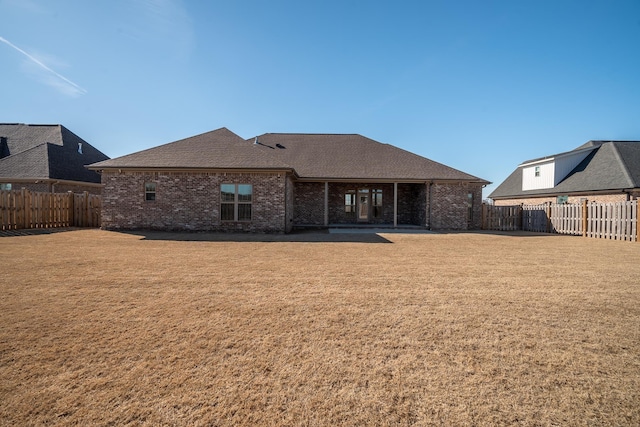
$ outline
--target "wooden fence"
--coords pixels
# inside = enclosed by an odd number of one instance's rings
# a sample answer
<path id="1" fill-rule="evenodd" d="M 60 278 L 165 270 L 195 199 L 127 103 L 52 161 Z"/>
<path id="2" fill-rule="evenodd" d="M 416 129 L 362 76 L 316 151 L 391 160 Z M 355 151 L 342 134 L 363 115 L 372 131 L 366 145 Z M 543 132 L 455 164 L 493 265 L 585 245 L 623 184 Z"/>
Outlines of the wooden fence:
<path id="1" fill-rule="evenodd" d="M 500 206 L 483 205 L 483 230 L 509 231 L 519 230 L 574 235 L 579 235 L 587 237 L 640 242 L 640 228 L 637 221 L 640 216 L 640 205 L 636 199 L 628 202 L 608 203 L 555 204 L 548 203 L 539 205 Z"/>
<path id="2" fill-rule="evenodd" d="M 65 193 L 48 193 L 32 192 L 25 189 L 15 191 L 0 191 L 0 230 L 71 227 L 100 227 L 101 201 L 101 196 L 87 193 L 76 194 L 71 192 Z"/>

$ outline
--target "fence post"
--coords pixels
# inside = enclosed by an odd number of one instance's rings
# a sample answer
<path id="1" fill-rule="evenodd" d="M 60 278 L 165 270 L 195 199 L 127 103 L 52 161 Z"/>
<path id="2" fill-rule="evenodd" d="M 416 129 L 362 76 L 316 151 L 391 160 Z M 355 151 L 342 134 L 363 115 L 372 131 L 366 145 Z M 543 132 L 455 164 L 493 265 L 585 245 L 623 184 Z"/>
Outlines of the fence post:
<path id="1" fill-rule="evenodd" d="M 586 199 L 582 201 L 582 236 L 585 237 L 587 236 L 588 216 L 587 201 Z"/>
<path id="2" fill-rule="evenodd" d="M 636 199 L 636 234 L 637 234 L 636 238 L 636 242 L 640 242 L 640 199 Z"/>
<path id="3" fill-rule="evenodd" d="M 551 216 L 551 202 L 547 202 L 546 207 L 546 232 L 549 233 L 551 232 L 552 225 Z"/>
<path id="4" fill-rule="evenodd" d="M 75 219 L 74 194 L 71 190 L 67 192 L 68 200 L 68 218 L 69 226 L 74 227 L 75 225 Z"/>
<path id="5" fill-rule="evenodd" d="M 83 206 L 84 204 L 83 225 L 85 227 L 89 226 L 90 210 L 89 198 L 89 194 L 88 191 L 84 191 L 84 201 Z"/>

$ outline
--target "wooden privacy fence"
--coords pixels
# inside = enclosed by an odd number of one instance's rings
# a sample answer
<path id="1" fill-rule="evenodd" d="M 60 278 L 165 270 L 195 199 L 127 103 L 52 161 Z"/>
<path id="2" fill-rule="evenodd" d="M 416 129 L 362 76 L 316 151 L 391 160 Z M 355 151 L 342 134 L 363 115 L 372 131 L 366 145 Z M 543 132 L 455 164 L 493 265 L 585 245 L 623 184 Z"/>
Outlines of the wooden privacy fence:
<path id="1" fill-rule="evenodd" d="M 640 206 L 637 200 L 614 203 L 590 203 L 584 202 L 580 204 L 551 204 L 507 206 L 495 206 L 483 204 L 483 229 L 487 230 L 508 231 L 520 230 L 575 235 L 579 235 L 587 237 L 631 241 L 640 241 L 640 229 L 637 222 L 640 217 Z"/>
<path id="2" fill-rule="evenodd" d="M 50 193 L 32 192 L 25 189 L 17 191 L 0 191 L 0 230 L 32 229 L 38 228 L 79 227 L 100 227 L 101 196 L 87 193 L 76 194 L 71 192 L 65 193 Z"/>

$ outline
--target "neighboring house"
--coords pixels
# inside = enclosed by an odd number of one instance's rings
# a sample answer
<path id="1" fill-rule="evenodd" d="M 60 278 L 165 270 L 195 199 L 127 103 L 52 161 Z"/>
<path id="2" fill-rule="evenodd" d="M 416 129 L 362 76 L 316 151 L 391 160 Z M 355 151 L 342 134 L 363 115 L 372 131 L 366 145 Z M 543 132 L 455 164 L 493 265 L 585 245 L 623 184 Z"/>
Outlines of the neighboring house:
<path id="1" fill-rule="evenodd" d="M 556 203 L 577 203 L 583 200 L 594 202 L 613 202 L 630 200 L 640 198 L 640 141 L 591 141 L 571 151 L 524 162 L 502 183 L 489 195 L 496 205 L 537 204 L 549 202 Z"/>
<path id="2" fill-rule="evenodd" d="M 333 225 L 366 224 L 389 227 L 407 225 L 437 229 L 473 229 L 481 227 L 481 189 L 489 182 L 390 145 L 381 143 L 359 135 L 341 134 L 282 134 L 270 133 L 246 140 L 224 128 L 92 165 L 88 168 L 102 173 L 103 193 L 102 227 L 108 229 L 149 229 L 272 232 L 289 232 L 295 227 L 328 227 Z"/>
<path id="3" fill-rule="evenodd" d="M 61 125 L 5 124 L 0 124 L 0 190 L 19 190 L 23 188 L 38 192 L 89 192 L 95 194 L 101 194 L 100 174 L 89 170 L 85 166 L 92 163 L 109 159 L 109 158 L 82 139 Z"/>

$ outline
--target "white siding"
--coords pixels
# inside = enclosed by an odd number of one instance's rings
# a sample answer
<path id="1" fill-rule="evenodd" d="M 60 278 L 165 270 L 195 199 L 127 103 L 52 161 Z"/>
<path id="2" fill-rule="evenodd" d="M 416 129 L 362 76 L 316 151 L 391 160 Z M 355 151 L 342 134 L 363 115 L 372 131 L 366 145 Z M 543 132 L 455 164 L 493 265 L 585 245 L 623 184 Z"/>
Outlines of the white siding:
<path id="1" fill-rule="evenodd" d="M 553 159 L 549 160 L 550 161 L 528 165 L 522 168 L 522 191 L 531 190 L 552 188 L 554 187 L 555 167 L 555 163 Z M 535 176 L 536 168 L 539 168 L 539 176 Z"/>
<path id="2" fill-rule="evenodd" d="M 555 163 L 555 176 L 553 184 L 555 186 L 565 178 L 582 160 L 588 156 L 591 151 L 585 151 L 556 158 Z"/>

